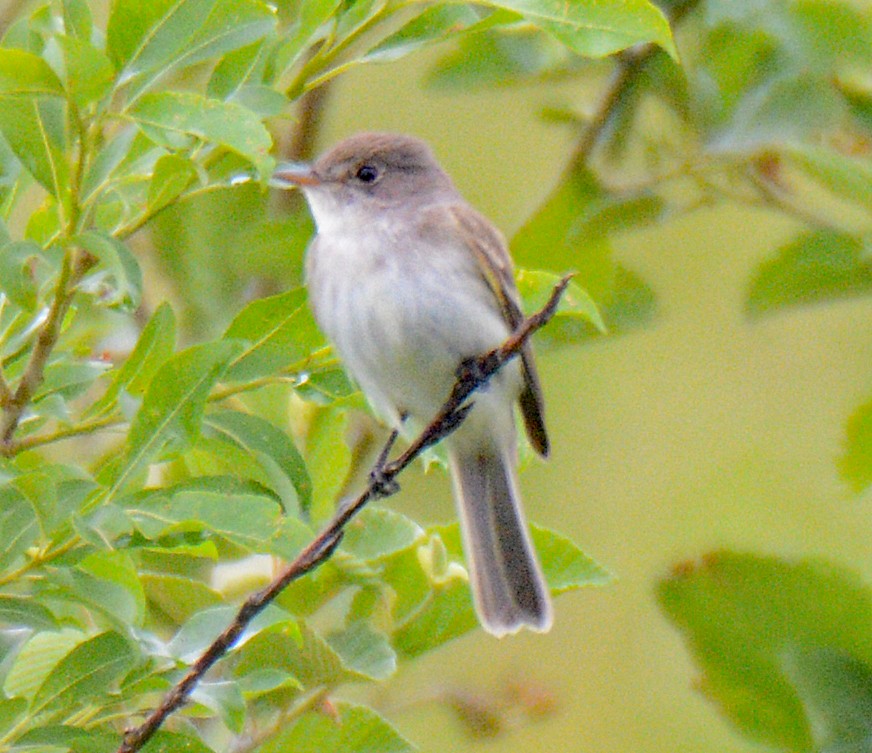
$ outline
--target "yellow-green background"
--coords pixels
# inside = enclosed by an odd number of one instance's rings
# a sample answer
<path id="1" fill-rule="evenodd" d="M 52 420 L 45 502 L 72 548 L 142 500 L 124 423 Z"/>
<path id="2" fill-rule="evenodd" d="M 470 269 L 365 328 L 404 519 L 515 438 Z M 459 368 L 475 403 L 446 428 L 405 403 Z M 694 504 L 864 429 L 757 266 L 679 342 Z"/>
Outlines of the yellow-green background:
<path id="1" fill-rule="evenodd" d="M 423 751 L 583 751 L 587 753 L 666 753 L 754 750 L 693 687 L 698 675 L 679 636 L 657 609 L 653 586 L 676 564 L 721 547 L 793 557 L 818 556 L 856 569 L 872 583 L 870 500 L 852 498 L 835 470 L 848 415 L 872 393 L 872 303 L 869 299 L 791 310 L 753 322 L 743 316 L 743 298 L 755 266 L 800 229 L 800 225 L 774 214 L 725 204 L 617 239 L 617 257 L 653 287 L 659 311 L 652 325 L 635 333 L 541 359 L 554 452 L 549 462 L 533 464 L 521 477 L 529 518 L 568 534 L 615 575 L 613 584 L 559 597 L 554 630 L 545 636 L 527 634 L 499 641 L 478 632 L 408 667 L 374 701 Z M 426 91 L 420 82 L 434 55 L 395 64 L 363 67 L 342 78 L 332 91 L 320 146 L 362 129 L 402 130 L 428 139 L 466 197 L 511 236 L 543 199 L 561 173 L 575 138 L 569 127 L 544 124 L 538 115 L 544 105 L 584 106 L 594 88 L 589 81 L 463 93 Z M 557 699 L 554 713 L 535 723 L 517 725 L 495 739 L 471 740 L 445 705 L 430 700 L 455 690 L 496 698 L 506 683 L 520 678 L 540 683 Z M 447 481 L 440 473 L 406 482 L 394 505 L 423 520 L 442 521 L 453 515 Z"/>

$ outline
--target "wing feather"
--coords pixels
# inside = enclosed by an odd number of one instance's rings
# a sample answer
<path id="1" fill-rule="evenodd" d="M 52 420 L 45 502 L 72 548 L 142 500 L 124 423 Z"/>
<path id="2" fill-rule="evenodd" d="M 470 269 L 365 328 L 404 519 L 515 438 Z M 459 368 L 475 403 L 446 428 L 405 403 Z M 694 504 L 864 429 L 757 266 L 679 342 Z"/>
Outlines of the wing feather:
<path id="1" fill-rule="evenodd" d="M 498 302 L 503 315 L 511 329 L 516 329 L 524 319 L 520 298 L 514 279 L 512 262 L 502 235 L 488 220 L 467 205 L 457 204 L 448 207 L 448 212 L 458 235 L 473 253 L 483 276 Z M 524 384 L 519 400 L 527 434 L 534 449 L 542 456 L 548 456 L 549 444 L 544 417 L 544 401 L 531 345 L 529 340 L 520 351 Z"/>

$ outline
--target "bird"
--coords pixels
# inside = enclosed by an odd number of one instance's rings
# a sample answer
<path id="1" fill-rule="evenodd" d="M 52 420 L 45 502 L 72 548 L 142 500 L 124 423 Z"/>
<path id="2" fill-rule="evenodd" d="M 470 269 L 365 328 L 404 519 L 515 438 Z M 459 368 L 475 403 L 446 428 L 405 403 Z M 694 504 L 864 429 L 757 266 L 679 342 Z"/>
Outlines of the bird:
<path id="1" fill-rule="evenodd" d="M 461 365 L 501 345 L 524 319 L 506 241 L 492 223 L 465 201 L 426 143 L 410 135 L 360 132 L 338 143 L 312 164 L 280 163 L 273 176 L 273 185 L 302 189 L 317 230 L 306 252 L 305 273 L 313 315 L 379 418 L 406 436 L 430 422 L 449 396 Z M 499 638 L 526 629 L 546 633 L 554 622 L 551 599 L 521 506 L 517 472 L 518 462 L 514 407 L 518 403 L 530 444 L 544 458 L 549 452 L 542 391 L 530 342 L 471 398 L 472 406 L 461 425 L 444 439 L 475 608 L 483 629 Z"/>

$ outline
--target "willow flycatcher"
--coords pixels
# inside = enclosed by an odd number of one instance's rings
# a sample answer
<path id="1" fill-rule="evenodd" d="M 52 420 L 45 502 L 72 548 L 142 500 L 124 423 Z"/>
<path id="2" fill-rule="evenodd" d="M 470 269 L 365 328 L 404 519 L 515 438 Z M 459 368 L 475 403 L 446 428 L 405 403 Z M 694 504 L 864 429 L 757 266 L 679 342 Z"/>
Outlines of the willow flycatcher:
<path id="1" fill-rule="evenodd" d="M 395 429 L 418 430 L 433 418 L 449 395 L 461 363 L 499 346 L 523 319 L 506 243 L 491 223 L 466 203 L 422 140 L 395 134 L 363 133 L 344 140 L 311 165 L 281 165 L 274 174 L 274 184 L 302 187 L 318 230 L 307 253 L 306 270 L 311 305 L 316 318 L 377 414 Z M 460 427 L 445 439 L 476 609 L 484 628 L 498 637 L 525 627 L 546 632 L 553 622 L 550 598 L 521 510 L 516 472 L 517 454 L 513 407 L 518 401 L 532 447 L 544 457 L 548 452 L 541 391 L 530 344 L 472 397 L 473 407 Z"/>

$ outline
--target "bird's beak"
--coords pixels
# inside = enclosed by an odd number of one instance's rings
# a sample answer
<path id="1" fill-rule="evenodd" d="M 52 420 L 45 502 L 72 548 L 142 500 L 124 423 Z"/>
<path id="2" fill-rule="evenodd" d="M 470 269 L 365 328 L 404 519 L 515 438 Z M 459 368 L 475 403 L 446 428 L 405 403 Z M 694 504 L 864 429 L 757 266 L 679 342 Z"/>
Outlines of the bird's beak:
<path id="1" fill-rule="evenodd" d="M 270 180 L 270 186 L 278 188 L 288 188 L 297 187 L 316 186 L 322 183 L 321 179 L 315 173 L 311 165 L 299 162 L 284 162 L 278 164 Z"/>

